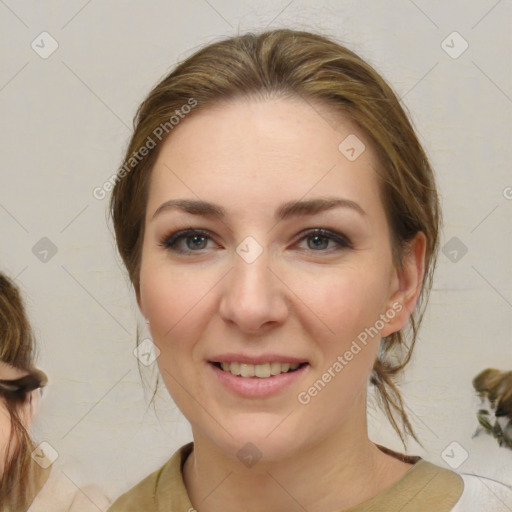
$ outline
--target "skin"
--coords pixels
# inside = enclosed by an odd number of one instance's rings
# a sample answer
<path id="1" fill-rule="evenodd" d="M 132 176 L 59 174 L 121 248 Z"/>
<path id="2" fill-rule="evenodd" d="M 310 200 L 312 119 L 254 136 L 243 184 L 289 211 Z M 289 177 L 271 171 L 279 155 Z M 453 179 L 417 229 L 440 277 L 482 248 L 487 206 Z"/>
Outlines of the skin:
<path id="1" fill-rule="evenodd" d="M 184 465 L 185 484 L 194 507 L 206 512 L 279 510 L 325 512 L 354 506 L 377 495 L 405 474 L 411 466 L 383 453 L 368 439 L 366 417 L 366 384 L 377 354 L 380 339 L 404 327 L 420 292 L 424 267 L 425 237 L 420 232 L 411 243 L 401 271 L 392 262 L 389 230 L 374 169 L 379 164 L 365 136 L 348 120 L 333 118 L 326 107 L 296 99 L 236 99 L 196 112 L 176 127 L 162 146 L 152 174 L 147 206 L 138 298 L 140 310 L 150 322 L 151 336 L 161 352 L 157 361 L 168 391 L 193 428 L 194 450 Z M 216 380 L 207 361 L 226 351 L 255 356 L 272 352 L 301 358 L 310 364 L 297 382 L 269 398 L 247 398 L 235 395 Z M 306 406 L 298 402 L 297 394 L 308 389 L 351 345 L 353 340 L 397 303 L 403 307 L 363 349 Z M 276 222 L 273 214 L 284 202 L 326 197 L 347 198 L 362 207 L 364 215 L 347 206 Z M 199 199 L 223 206 L 227 214 L 223 221 L 167 208 L 153 218 L 158 206 L 171 199 Z M 191 227 L 208 231 L 210 236 L 197 245 L 181 238 L 182 254 L 161 246 L 159 242 L 173 232 Z M 349 134 L 356 134 L 367 149 L 352 163 L 337 148 Z M 249 235 L 263 248 L 263 253 L 250 265 L 236 253 L 236 247 Z M 236 454 L 248 441 L 254 444 L 263 456 L 253 467 L 245 467 Z M 350 238 L 351 248 L 301 231 L 324 227 Z"/>
<path id="2" fill-rule="evenodd" d="M 5 460 L 5 453 L 7 449 L 9 437 L 11 432 L 11 426 L 10 417 L 6 408 L 5 403 L 3 397 L 0 400 L 0 477 L 4 474 Z"/>
<path id="3" fill-rule="evenodd" d="M 5 453 L 7 449 L 11 432 L 11 419 L 6 404 L 5 399 L 0 393 L 0 478 L 3 474 L 5 465 Z M 38 390 L 31 392 L 25 403 L 21 407 L 19 412 L 21 420 L 24 422 L 25 428 L 29 428 L 38 405 L 40 395 Z M 0 360 L 0 379 L 5 380 L 14 380 L 25 376 L 29 373 L 24 370 L 14 367 Z M 16 443 L 14 440 L 11 444 L 10 453 L 13 453 L 16 448 Z"/>

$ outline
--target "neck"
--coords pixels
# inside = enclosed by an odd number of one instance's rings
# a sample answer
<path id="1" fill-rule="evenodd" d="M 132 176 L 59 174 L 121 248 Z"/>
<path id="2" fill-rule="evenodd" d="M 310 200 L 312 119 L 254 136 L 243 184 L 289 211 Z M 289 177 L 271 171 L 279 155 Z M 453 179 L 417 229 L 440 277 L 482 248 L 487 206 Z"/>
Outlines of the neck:
<path id="1" fill-rule="evenodd" d="M 265 510 L 270 512 L 286 510 L 291 512 L 309 510 L 321 512 L 350 508 L 372 498 L 394 482 L 398 473 L 402 475 L 410 466 L 382 452 L 367 438 L 366 415 L 360 426 L 349 421 L 332 435 L 316 443 L 296 450 L 293 455 L 281 460 L 267 460 L 263 458 L 251 467 L 246 467 L 237 459 L 227 456 L 200 433 L 194 431 L 194 450 L 188 458 L 183 469 L 186 488 L 194 507 L 203 512 L 231 512 L 243 510 L 249 512 Z"/>

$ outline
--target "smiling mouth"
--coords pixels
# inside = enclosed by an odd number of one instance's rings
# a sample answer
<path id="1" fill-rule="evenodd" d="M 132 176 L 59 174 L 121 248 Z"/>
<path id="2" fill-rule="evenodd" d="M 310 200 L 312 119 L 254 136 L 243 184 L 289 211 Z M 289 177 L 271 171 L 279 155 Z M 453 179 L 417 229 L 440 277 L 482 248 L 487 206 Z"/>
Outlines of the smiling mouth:
<path id="1" fill-rule="evenodd" d="M 215 366 L 226 373 L 230 373 L 235 376 L 248 377 L 267 378 L 285 373 L 292 373 L 305 366 L 309 363 L 283 363 L 275 362 L 259 364 L 251 364 L 232 362 L 210 362 Z"/>

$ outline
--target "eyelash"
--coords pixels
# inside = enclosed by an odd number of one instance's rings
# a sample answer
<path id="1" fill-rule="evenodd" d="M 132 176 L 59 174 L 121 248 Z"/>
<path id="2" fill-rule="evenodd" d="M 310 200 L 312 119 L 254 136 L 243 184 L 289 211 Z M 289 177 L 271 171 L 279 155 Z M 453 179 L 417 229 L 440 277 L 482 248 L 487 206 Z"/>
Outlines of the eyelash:
<path id="1" fill-rule="evenodd" d="M 212 240 L 209 232 L 205 230 L 190 228 L 165 235 L 160 241 L 159 246 L 165 249 L 176 253 L 185 254 L 200 253 L 203 249 L 195 251 L 189 249 L 183 250 L 176 247 L 180 240 L 185 240 L 189 237 L 196 236 L 200 236 Z M 298 235 L 302 237 L 298 239 L 297 243 L 305 239 L 316 236 L 330 240 L 338 244 L 338 247 L 323 250 L 305 249 L 314 252 L 326 252 L 330 253 L 333 249 L 337 251 L 344 249 L 352 249 L 353 246 L 351 242 L 346 236 L 336 232 L 322 228 L 314 228 L 303 231 Z"/>

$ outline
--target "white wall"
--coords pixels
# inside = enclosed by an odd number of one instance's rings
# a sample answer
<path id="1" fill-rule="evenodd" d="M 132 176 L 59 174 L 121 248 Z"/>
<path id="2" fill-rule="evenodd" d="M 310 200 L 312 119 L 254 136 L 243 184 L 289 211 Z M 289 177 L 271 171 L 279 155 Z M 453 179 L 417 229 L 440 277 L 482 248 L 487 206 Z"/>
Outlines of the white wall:
<path id="1" fill-rule="evenodd" d="M 78 485 L 98 481 L 114 497 L 164 462 L 174 450 L 191 439 L 190 428 L 162 389 L 157 416 L 147 410 L 133 351 L 138 315 L 106 221 L 107 200 L 96 200 L 91 193 L 117 169 L 129 137 L 131 120 L 146 92 L 178 62 L 199 46 L 226 35 L 269 27 L 291 26 L 326 33 L 353 48 L 380 70 L 404 99 L 437 172 L 443 200 L 445 225 L 442 244 L 456 236 L 469 250 L 456 264 L 441 253 L 430 307 L 403 388 L 413 423 L 427 450 L 410 443 L 409 451 L 448 468 L 440 453 L 455 440 L 470 454 L 457 471 L 493 476 L 512 483 L 512 453 L 484 434 L 472 440 L 478 403 L 471 386 L 471 378 L 487 366 L 512 371 L 512 277 L 511 266 L 512 242 L 512 158 L 511 1 L 419 1 L 251 1 L 220 0 L 164 1 L 7 1 L 0 3 L 2 62 L 0 73 L 0 114 L 4 127 L 0 143 L 1 165 L 0 198 L 0 268 L 15 278 L 23 290 L 40 345 L 40 366 L 49 374 L 50 382 L 35 431 L 38 440 L 49 442 L 60 453 L 57 462 Z M 370 411 L 370 432 L 373 440 L 400 450 L 399 440 L 385 424 L 381 414 Z M 440 43 L 455 30 L 470 44 L 459 58 L 449 57 Z M 42 46 L 39 34 L 46 30 L 58 43 L 58 49 L 45 60 L 31 48 L 31 41 Z M 31 251 L 42 237 L 50 238 L 58 252 L 44 264 Z M 39 51 L 51 49 L 48 38 Z M 462 47 L 454 39 L 452 52 Z"/>

